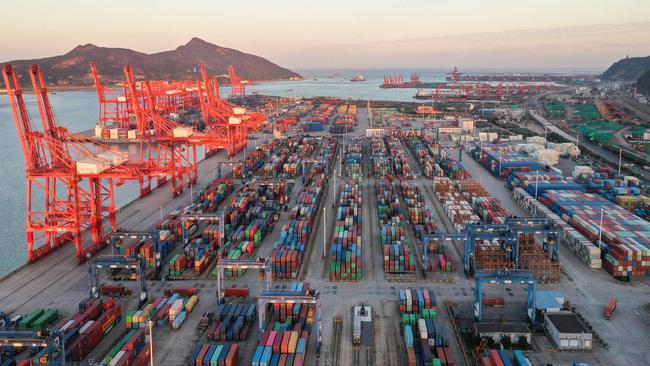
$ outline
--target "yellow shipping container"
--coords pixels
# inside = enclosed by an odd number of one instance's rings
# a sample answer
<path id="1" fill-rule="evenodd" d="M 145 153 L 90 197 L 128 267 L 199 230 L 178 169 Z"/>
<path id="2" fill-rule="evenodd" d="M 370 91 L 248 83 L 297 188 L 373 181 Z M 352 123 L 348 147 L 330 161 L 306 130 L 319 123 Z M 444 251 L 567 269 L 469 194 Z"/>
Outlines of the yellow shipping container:
<path id="1" fill-rule="evenodd" d="M 288 349 L 288 353 L 292 354 L 296 352 L 297 343 L 299 338 L 298 333 L 297 331 L 291 331 L 291 335 L 289 341 Z"/>
<path id="2" fill-rule="evenodd" d="M 186 312 L 190 313 L 198 302 L 199 298 L 197 295 L 193 295 L 188 301 L 185 306 L 185 308 Z"/>

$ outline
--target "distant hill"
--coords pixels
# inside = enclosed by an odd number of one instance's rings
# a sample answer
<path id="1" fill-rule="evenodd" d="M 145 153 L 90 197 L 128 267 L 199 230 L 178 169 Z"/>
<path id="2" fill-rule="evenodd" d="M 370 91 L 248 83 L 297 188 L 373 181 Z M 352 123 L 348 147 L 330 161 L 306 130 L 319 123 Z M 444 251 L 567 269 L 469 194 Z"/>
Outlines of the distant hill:
<path id="1" fill-rule="evenodd" d="M 637 91 L 642 94 L 646 95 L 650 95 L 650 71 L 646 71 L 637 81 L 636 86 L 637 84 Z"/>
<path id="2" fill-rule="evenodd" d="M 604 80 L 636 80 L 645 72 L 650 70 L 650 56 L 645 57 L 630 57 L 619 60 L 613 64 L 601 75 Z"/>
<path id="3" fill-rule="evenodd" d="M 130 64 L 138 78 L 170 80 L 193 79 L 198 75 L 200 64 L 205 64 L 210 74 L 226 74 L 228 64 L 233 64 L 238 75 L 241 79 L 258 81 L 288 79 L 294 77 L 301 77 L 297 73 L 277 65 L 259 56 L 245 53 L 233 49 L 221 47 L 197 38 L 192 38 L 189 42 L 173 50 L 150 54 L 146 54 L 128 49 L 100 47 L 90 44 L 80 45 L 63 55 L 38 59 L 9 61 L 16 69 L 25 79 L 29 65 L 35 63 L 39 65 L 49 86 L 88 85 L 93 83 L 90 77 L 90 62 L 95 62 L 103 80 L 110 81 L 124 80 L 123 68 L 126 63 Z"/>

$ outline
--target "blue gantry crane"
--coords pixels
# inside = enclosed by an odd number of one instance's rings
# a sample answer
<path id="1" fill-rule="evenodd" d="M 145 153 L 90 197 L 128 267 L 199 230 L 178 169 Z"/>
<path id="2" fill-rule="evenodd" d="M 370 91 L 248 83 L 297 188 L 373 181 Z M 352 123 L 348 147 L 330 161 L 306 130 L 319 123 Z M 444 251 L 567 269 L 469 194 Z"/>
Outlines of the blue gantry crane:
<path id="1" fill-rule="evenodd" d="M 140 305 L 147 301 L 147 291 L 145 278 L 146 270 L 146 262 L 142 256 L 108 255 L 100 255 L 91 261 L 88 266 L 89 294 L 90 298 L 100 298 L 100 293 L 99 289 L 100 285 L 100 275 L 101 269 L 120 269 L 135 270 L 136 274 L 136 286 L 139 292 Z"/>
<path id="2" fill-rule="evenodd" d="M 465 273 L 469 275 L 473 274 L 472 259 L 477 240 L 497 240 L 504 248 L 508 254 L 509 258 L 515 264 L 515 269 L 519 268 L 519 234 L 526 234 L 545 235 L 543 247 L 548 252 L 552 260 L 559 261 L 559 247 L 557 239 L 558 230 L 548 219 L 534 218 L 510 218 L 503 224 L 466 225 L 464 233 L 439 233 L 431 235 L 425 235 L 423 238 L 423 259 L 424 263 L 428 263 L 429 259 L 429 242 L 432 240 L 443 242 L 448 241 L 462 241 L 464 244 L 464 251 L 463 260 Z"/>
<path id="3" fill-rule="evenodd" d="M 18 350 L 26 348 L 31 349 L 38 349 L 42 350 L 40 354 L 47 356 L 48 364 L 54 366 L 65 365 L 65 361 L 64 357 L 65 351 L 65 341 L 63 332 L 56 330 L 47 330 L 42 332 L 38 331 L 24 330 L 16 330 L 11 327 L 8 329 L 0 330 L 0 349 L 5 349 L 10 351 L 6 355 L 12 360 L 14 356 L 14 350 Z"/>
<path id="4" fill-rule="evenodd" d="M 502 272 L 490 273 L 479 272 L 475 273 L 476 285 L 474 308 L 475 321 L 482 321 L 483 310 L 482 305 L 483 289 L 486 284 L 496 284 L 500 285 L 519 284 L 527 285 L 528 292 L 527 299 L 527 315 L 532 324 L 534 324 L 536 319 L 535 309 L 536 297 L 536 281 L 533 274 L 526 272 Z"/>
<path id="5" fill-rule="evenodd" d="M 317 353 L 319 355 L 322 341 L 321 326 L 321 320 L 320 316 L 321 312 L 320 292 L 312 289 L 307 291 L 269 291 L 260 293 L 258 297 L 258 313 L 259 329 L 258 336 L 261 337 L 263 330 L 266 326 L 266 310 L 268 304 L 278 303 L 301 304 L 313 304 L 315 307 L 315 318 L 317 334 Z"/>
<path id="6" fill-rule="evenodd" d="M 217 278 L 217 303 L 220 304 L 224 298 L 224 284 L 225 276 L 224 271 L 227 269 L 255 269 L 264 271 L 265 287 L 265 291 L 270 291 L 272 283 L 272 266 L 270 258 L 259 258 L 257 259 L 219 259 L 215 267 Z"/>

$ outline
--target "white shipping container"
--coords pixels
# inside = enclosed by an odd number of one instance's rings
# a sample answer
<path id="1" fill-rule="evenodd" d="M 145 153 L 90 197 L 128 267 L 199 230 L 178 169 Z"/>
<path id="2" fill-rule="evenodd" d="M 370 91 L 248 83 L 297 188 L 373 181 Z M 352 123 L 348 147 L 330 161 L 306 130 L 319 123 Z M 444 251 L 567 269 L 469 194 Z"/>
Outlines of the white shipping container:
<path id="1" fill-rule="evenodd" d="M 186 127 L 177 127 L 173 129 L 173 137 L 182 138 L 186 137 L 190 137 L 193 133 L 193 129 Z"/>
<path id="2" fill-rule="evenodd" d="M 246 109 L 241 107 L 234 107 L 233 110 L 233 114 L 237 115 L 241 115 L 246 113 Z"/>
<path id="3" fill-rule="evenodd" d="M 138 138 L 138 130 L 129 130 L 127 134 L 128 139 L 134 139 Z"/>
<path id="4" fill-rule="evenodd" d="M 110 168 L 110 163 L 107 161 L 99 160 L 95 160 L 85 159 L 76 163 L 76 169 L 78 174 L 98 174 Z"/>
<path id="5" fill-rule="evenodd" d="M 112 128 L 114 129 L 110 129 L 110 139 L 119 139 L 119 129 L 117 128 Z"/>
<path id="6" fill-rule="evenodd" d="M 99 158 L 107 161 L 112 165 L 119 165 L 124 163 L 128 161 L 128 157 L 127 155 L 123 153 L 105 152 L 106 153 L 101 153 L 96 156 Z"/>
<path id="7" fill-rule="evenodd" d="M 102 126 L 96 125 L 95 130 L 95 137 L 100 138 L 102 137 L 102 133 L 104 129 Z"/>

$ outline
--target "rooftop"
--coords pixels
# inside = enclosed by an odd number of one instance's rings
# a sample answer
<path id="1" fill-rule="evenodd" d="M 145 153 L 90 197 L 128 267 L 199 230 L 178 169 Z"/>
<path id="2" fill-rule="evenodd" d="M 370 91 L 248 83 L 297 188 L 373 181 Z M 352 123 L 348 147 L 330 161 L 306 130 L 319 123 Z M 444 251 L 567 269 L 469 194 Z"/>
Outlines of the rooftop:
<path id="1" fill-rule="evenodd" d="M 529 327 L 524 323 L 475 323 L 475 329 L 480 333 L 530 333 Z"/>
<path id="2" fill-rule="evenodd" d="M 578 321 L 577 316 L 573 313 L 546 313 L 546 315 L 549 319 L 552 324 L 557 328 L 559 332 L 564 333 L 591 333 Z"/>

